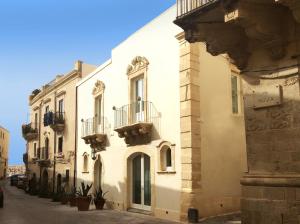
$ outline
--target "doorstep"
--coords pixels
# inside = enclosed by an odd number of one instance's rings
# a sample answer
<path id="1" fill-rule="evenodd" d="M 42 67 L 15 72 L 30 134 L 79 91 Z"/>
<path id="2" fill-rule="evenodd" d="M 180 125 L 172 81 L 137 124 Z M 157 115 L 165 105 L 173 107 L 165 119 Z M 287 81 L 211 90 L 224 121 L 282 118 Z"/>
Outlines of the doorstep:
<path id="1" fill-rule="evenodd" d="M 133 208 L 129 208 L 127 211 L 129 212 L 141 214 L 146 215 L 152 215 L 154 214 L 150 211 L 139 209 Z"/>

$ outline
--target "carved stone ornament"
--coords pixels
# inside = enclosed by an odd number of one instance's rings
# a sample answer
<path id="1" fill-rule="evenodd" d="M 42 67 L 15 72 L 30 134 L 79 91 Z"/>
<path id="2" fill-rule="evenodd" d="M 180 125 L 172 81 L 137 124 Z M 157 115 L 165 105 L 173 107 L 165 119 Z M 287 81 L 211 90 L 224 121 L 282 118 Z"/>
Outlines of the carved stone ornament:
<path id="1" fill-rule="evenodd" d="M 127 75 L 129 75 L 135 72 L 147 67 L 149 65 L 149 61 L 144 57 L 138 56 L 136 57 L 132 60 L 132 61 L 130 65 L 128 65 L 127 70 Z"/>
<path id="2" fill-rule="evenodd" d="M 96 81 L 94 88 L 93 89 L 93 95 L 97 95 L 104 91 L 105 87 L 105 85 L 102 81 L 98 80 L 97 79 L 97 83 Z"/>

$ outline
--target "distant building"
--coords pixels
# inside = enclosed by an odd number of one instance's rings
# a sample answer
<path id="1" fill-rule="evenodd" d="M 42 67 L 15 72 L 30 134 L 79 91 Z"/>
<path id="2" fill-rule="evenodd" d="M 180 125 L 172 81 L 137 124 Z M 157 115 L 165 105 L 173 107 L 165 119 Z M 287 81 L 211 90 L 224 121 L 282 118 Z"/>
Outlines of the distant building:
<path id="1" fill-rule="evenodd" d="M 96 69 L 93 65 L 86 64 L 80 61 L 76 61 L 74 69 L 66 74 L 56 76 L 54 80 L 46 84 L 40 89 L 34 90 L 29 97 L 30 115 L 30 122 L 26 124 L 22 125 L 22 132 L 23 136 L 27 142 L 27 150 L 23 157 L 27 170 L 27 174 L 29 178 L 36 178 L 40 184 L 41 194 L 45 196 L 52 192 L 56 192 L 63 184 L 71 188 L 74 183 L 75 159 L 75 127 L 76 95 L 76 84 L 82 77 Z"/>
<path id="2" fill-rule="evenodd" d="M 7 176 L 11 176 L 17 174 L 25 174 L 26 169 L 25 166 L 26 165 L 16 165 L 12 166 L 8 166 L 7 172 Z"/>
<path id="3" fill-rule="evenodd" d="M 5 178 L 6 176 L 7 168 L 8 164 L 8 160 L 9 142 L 9 131 L 4 128 L 0 126 L 0 179 Z"/>

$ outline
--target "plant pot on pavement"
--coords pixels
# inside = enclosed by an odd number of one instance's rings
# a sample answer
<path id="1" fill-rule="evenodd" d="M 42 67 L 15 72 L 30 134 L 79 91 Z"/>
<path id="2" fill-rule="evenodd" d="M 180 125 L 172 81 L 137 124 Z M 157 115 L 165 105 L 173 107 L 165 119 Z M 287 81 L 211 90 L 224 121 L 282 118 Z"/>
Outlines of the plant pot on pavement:
<path id="1" fill-rule="evenodd" d="M 104 205 L 106 200 L 104 199 L 100 199 L 96 200 L 95 198 L 94 203 L 97 210 L 103 210 Z"/>
<path id="2" fill-rule="evenodd" d="M 77 205 L 78 211 L 87 211 L 89 210 L 89 206 L 91 201 L 91 197 L 90 196 L 86 197 L 80 197 L 80 195 L 77 199 Z"/>

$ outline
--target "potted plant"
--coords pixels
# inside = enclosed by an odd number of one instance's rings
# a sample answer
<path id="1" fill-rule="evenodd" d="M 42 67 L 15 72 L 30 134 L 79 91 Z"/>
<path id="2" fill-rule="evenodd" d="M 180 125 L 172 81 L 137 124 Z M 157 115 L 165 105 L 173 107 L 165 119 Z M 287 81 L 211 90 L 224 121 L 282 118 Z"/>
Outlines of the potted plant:
<path id="1" fill-rule="evenodd" d="M 81 184 L 81 188 L 77 192 L 77 205 L 78 211 L 87 211 L 89 210 L 89 206 L 91 201 L 91 195 L 88 194 L 88 193 L 92 186 L 92 184 L 88 185 L 89 184 L 85 185 L 83 181 Z"/>
<path id="2" fill-rule="evenodd" d="M 102 210 L 106 201 L 106 199 L 104 197 L 106 193 L 107 195 L 108 191 L 104 193 L 103 192 L 101 187 L 98 188 L 100 189 L 96 189 L 94 195 L 94 203 L 96 207 L 97 210 Z"/>
<path id="3" fill-rule="evenodd" d="M 70 206 L 73 207 L 77 206 L 76 190 L 76 188 L 73 188 L 70 194 L 69 195 Z"/>

